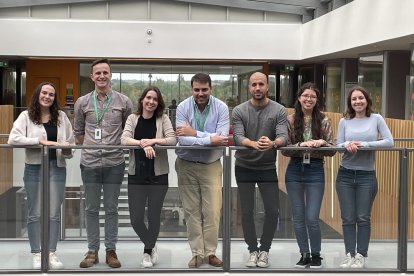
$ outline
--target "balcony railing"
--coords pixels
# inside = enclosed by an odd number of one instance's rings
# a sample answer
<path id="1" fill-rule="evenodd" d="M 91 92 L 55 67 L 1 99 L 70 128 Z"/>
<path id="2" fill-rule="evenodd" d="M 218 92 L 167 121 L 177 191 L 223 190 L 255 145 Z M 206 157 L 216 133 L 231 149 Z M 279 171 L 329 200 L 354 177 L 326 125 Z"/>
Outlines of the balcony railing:
<path id="1" fill-rule="evenodd" d="M 413 220 L 414 190 L 412 171 L 414 171 L 414 148 L 406 147 L 396 147 L 389 149 L 378 149 L 364 148 L 360 150 L 376 151 L 376 168 L 379 187 L 372 214 L 372 240 L 368 259 L 374 261 L 363 271 L 376 272 L 414 272 L 414 264 L 408 264 L 408 259 L 414 252 L 414 228 L 411 224 Z M 280 192 L 280 220 L 270 253 L 272 265 L 266 269 L 246 269 L 244 265 L 247 249 L 242 234 L 237 187 L 234 176 L 234 150 L 252 150 L 241 147 L 185 147 L 186 149 L 219 150 L 223 151 L 223 202 L 219 249 L 224 262 L 223 268 L 212 270 L 227 272 L 266 272 L 270 271 L 296 273 L 303 271 L 293 268 L 299 256 L 291 222 L 289 202 L 285 193 L 284 173 L 289 159 L 278 153 L 277 168 Z M 0 145 L 1 166 L 0 197 L 0 242 L 3 248 L 7 248 L 8 261 L 0 263 L 0 273 L 18 272 L 31 270 L 30 253 L 26 231 L 25 193 L 22 180 L 24 167 L 25 147 Z M 124 149 L 127 163 L 129 146 L 72 146 L 75 151 L 74 158 L 68 160 L 67 171 L 66 196 L 62 210 L 61 239 L 58 245 L 59 256 L 63 257 L 66 271 L 115 271 L 105 265 L 84 269 L 79 268 L 79 263 L 87 247 L 84 214 L 84 199 L 79 164 L 81 148 L 117 149 Z M 178 259 L 170 263 L 154 267 L 152 271 L 166 272 L 171 271 L 193 272 L 201 270 L 187 269 L 187 263 L 191 255 L 187 240 L 185 222 L 177 190 L 177 179 L 174 167 L 176 146 L 160 147 L 168 150 L 170 170 L 169 177 L 170 181 L 169 190 L 164 205 L 159 243 L 164 250 L 163 255 L 170 254 Z M 342 148 L 319 149 L 320 150 L 338 150 L 334 157 L 325 157 L 325 193 L 320 217 L 322 228 L 322 254 L 325 259 L 323 272 L 334 272 L 343 271 L 339 266 L 339 261 L 344 255 L 340 212 L 334 186 Z M 115 272 L 142 272 L 139 263 L 138 247 L 141 243 L 129 224 L 129 217 L 126 192 L 121 192 L 119 211 L 119 256 L 124 248 L 126 264 Z M 42 189 L 42 249 L 48 248 L 49 229 L 48 225 L 49 199 L 49 185 L 48 150 L 67 147 L 58 147 L 34 146 L 42 152 L 42 170 L 43 174 Z M 255 218 L 259 237 L 264 212 L 259 193 L 256 193 Z M 41 272 L 49 272 L 47 251 L 43 249 Z M 127 181 L 125 177 L 122 189 L 127 189 Z M 292 150 L 305 150 L 300 148 L 280 148 Z M 200 269 L 210 271 L 211 267 L 206 266 Z M 409 138 L 401 142 L 410 142 Z M 281 263 L 280 258 L 286 258 Z"/>

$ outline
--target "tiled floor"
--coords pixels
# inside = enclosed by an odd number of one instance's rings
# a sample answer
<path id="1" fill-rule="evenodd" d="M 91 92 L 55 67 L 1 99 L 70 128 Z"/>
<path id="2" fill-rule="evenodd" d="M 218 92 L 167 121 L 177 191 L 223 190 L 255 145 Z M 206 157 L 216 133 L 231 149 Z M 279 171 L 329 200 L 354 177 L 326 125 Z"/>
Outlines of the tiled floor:
<path id="1" fill-rule="evenodd" d="M 187 275 L 195 274 L 197 270 L 188 270 L 187 263 L 191 257 L 190 250 L 187 241 L 183 240 L 172 241 L 162 240 L 158 242 L 160 262 L 148 274 L 154 275 L 154 271 L 163 274 L 167 272 L 183 272 Z M 95 271 L 101 274 L 107 271 L 124 273 L 129 272 L 137 272 L 142 273 L 149 272 L 147 269 L 140 268 L 139 264 L 143 249 L 142 245 L 139 241 L 121 240 L 118 244 L 117 254 L 122 264 L 121 269 L 110 269 L 105 263 L 105 253 L 102 249 L 99 254 L 100 263 L 86 270 L 87 272 Z M 369 256 L 366 267 L 365 272 L 372 272 L 372 275 L 384 275 L 389 272 L 395 275 L 397 264 L 397 242 L 378 242 L 372 241 L 370 245 Z M 2 250 L 0 252 L 1 259 L 0 266 L 0 273 L 31 269 L 31 256 L 29 252 L 29 246 L 27 241 L 0 241 Z M 297 246 L 295 240 L 274 240 L 270 255 L 270 266 L 268 270 L 277 273 L 287 273 L 295 275 L 305 272 L 294 268 L 294 264 L 298 261 Z M 58 244 L 58 255 L 64 264 L 64 273 L 75 273 L 86 272 L 79 268 L 79 262 L 83 259 L 83 255 L 86 251 L 86 242 L 80 241 L 63 241 Z M 326 272 L 345 272 L 339 269 L 338 265 L 344 256 L 342 240 L 324 240 L 322 244 L 323 269 L 311 271 L 326 275 Z M 243 265 L 249 254 L 243 241 L 236 240 L 231 242 L 231 260 L 230 265 L 231 275 L 246 275 L 245 271 L 250 271 Z M 208 274 L 221 275 L 227 274 L 220 269 L 211 267 L 204 263 L 199 269 Z M 408 260 L 412 260 L 414 256 L 414 246 L 408 246 L 409 253 Z M 222 254 L 222 247 L 220 243 L 217 254 L 220 258 Z M 250 272 L 265 272 L 261 269 L 255 269 Z M 409 263 L 409 267 L 414 268 L 414 264 Z M 310 268 L 304 274 L 309 275 Z"/>

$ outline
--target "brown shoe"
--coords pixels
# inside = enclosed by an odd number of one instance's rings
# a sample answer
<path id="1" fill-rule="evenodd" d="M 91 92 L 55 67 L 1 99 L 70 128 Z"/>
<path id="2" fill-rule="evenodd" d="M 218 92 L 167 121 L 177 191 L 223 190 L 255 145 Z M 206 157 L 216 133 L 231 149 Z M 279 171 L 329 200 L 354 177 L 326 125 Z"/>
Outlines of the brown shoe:
<path id="1" fill-rule="evenodd" d="M 107 251 L 106 252 L 106 263 L 107 263 L 109 267 L 116 268 L 122 267 L 121 266 L 121 264 L 118 259 L 115 250 L 109 250 Z"/>
<path id="2" fill-rule="evenodd" d="M 208 263 L 212 266 L 217 267 L 221 267 L 223 266 L 223 262 L 215 255 L 209 255 L 208 258 Z"/>
<path id="3" fill-rule="evenodd" d="M 195 257 L 194 255 L 188 264 L 188 267 L 191 268 L 198 268 L 203 262 L 203 261 L 202 257 L 201 257 L 197 255 Z"/>
<path id="4" fill-rule="evenodd" d="M 81 261 L 80 266 L 82 268 L 87 268 L 92 266 L 95 264 L 99 263 L 98 251 L 92 250 L 90 250 L 85 254 L 85 258 Z"/>

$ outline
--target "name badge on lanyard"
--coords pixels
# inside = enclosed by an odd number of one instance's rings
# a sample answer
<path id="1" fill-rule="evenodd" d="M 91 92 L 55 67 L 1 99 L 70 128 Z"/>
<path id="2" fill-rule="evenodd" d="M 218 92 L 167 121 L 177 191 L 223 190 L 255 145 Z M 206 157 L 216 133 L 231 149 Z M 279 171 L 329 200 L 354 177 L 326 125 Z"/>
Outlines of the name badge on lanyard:
<path id="1" fill-rule="evenodd" d="M 310 164 L 310 153 L 306 152 L 303 154 L 303 164 Z"/>
<path id="2" fill-rule="evenodd" d="M 101 140 L 102 138 L 102 130 L 100 128 L 96 128 L 98 129 L 95 129 L 95 139 L 97 140 Z"/>
<path id="3" fill-rule="evenodd" d="M 97 126 L 97 127 L 94 132 L 95 132 L 95 135 L 94 136 L 96 140 L 101 140 L 102 138 L 102 129 L 100 128 L 103 118 L 104 114 L 107 110 L 112 98 L 111 95 L 112 94 L 108 95 L 106 99 L 101 113 L 98 111 L 97 102 L 97 94 L 95 90 L 94 93 L 94 109 L 96 118 Z"/>

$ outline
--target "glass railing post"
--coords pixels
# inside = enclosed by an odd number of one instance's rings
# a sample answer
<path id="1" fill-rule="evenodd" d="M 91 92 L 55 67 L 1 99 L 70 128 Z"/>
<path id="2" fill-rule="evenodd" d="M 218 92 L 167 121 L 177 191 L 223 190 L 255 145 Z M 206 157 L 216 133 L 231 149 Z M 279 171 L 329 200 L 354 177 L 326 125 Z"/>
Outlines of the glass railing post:
<path id="1" fill-rule="evenodd" d="M 400 162 L 399 183 L 400 181 L 399 190 L 399 197 L 398 228 L 398 259 L 397 261 L 398 265 L 398 269 L 402 272 L 407 272 L 407 250 L 408 218 L 408 157 L 408 153 L 407 149 L 402 149 L 399 153 Z"/>
<path id="2" fill-rule="evenodd" d="M 223 212 L 223 269 L 226 273 L 230 271 L 230 256 L 231 234 L 231 214 L 230 216 L 231 208 L 231 151 L 227 148 L 223 148 L 223 177 L 224 181 L 223 185 L 224 189 L 223 203 L 224 201 Z"/>
<path id="3" fill-rule="evenodd" d="M 41 258 L 41 269 L 42 273 L 46 273 L 49 269 L 48 263 L 49 255 L 49 220 L 49 207 L 50 197 L 49 193 L 50 189 L 49 187 L 50 183 L 49 164 L 49 150 L 47 146 L 43 146 L 41 150 L 42 150 L 42 163 L 41 186 L 42 189 L 41 198 L 41 253 L 42 251 Z"/>

